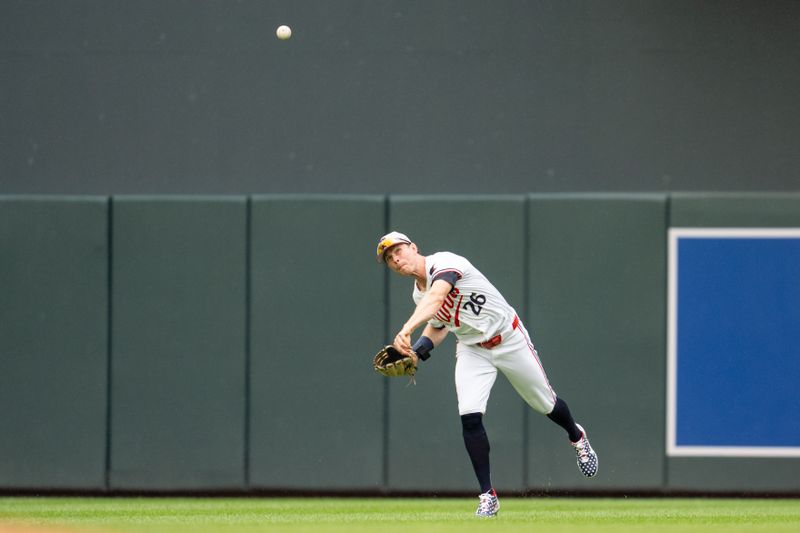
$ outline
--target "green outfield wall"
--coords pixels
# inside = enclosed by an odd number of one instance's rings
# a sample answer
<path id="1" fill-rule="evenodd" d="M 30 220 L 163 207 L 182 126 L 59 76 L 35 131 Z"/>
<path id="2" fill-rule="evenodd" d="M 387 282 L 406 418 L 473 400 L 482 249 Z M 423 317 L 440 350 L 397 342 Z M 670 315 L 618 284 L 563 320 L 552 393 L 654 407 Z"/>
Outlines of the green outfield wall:
<path id="1" fill-rule="evenodd" d="M 247 198 L 193 198 L 121 197 L 112 199 L 111 296 L 111 396 L 109 489 L 241 489 L 245 484 L 247 264 Z"/>
<path id="2" fill-rule="evenodd" d="M 600 461 L 603 476 L 589 480 L 573 475 L 574 459 L 565 453 L 563 434 L 546 419 L 530 416 L 530 486 L 584 489 L 637 487 L 650 490 L 664 486 L 664 358 L 665 314 L 664 303 L 666 210 L 667 200 L 663 195 L 539 195 L 529 198 L 528 243 L 528 306 L 533 338 L 556 392 L 566 400 L 579 424 L 585 421 L 594 447 L 603 451 Z"/>
<path id="3" fill-rule="evenodd" d="M 411 281 L 390 274 L 374 260 L 376 239 L 391 228 L 408 233 L 424 253 L 446 250 L 465 255 L 497 285 L 527 325 L 553 387 L 588 431 L 600 456 L 600 475 L 591 481 L 581 477 L 562 429 L 525 406 L 502 375 L 498 377 L 484 421 L 492 443 L 494 485 L 504 492 L 657 491 L 799 492 L 800 458 L 672 457 L 666 447 L 668 229 L 672 227 L 800 227 L 800 194 L 610 194 L 464 195 L 0 196 L 0 421 L 0 490 L 181 491 L 260 491 L 475 492 L 475 482 L 463 445 L 454 387 L 454 341 L 447 340 L 420 369 L 416 385 L 380 377 L 371 368 L 371 355 L 398 330 L 413 308 Z"/>
<path id="4" fill-rule="evenodd" d="M 371 367 L 369 351 L 362 359 L 360 346 L 380 347 L 385 339 L 385 274 L 370 256 L 374 230 L 384 226 L 385 206 L 384 197 L 281 197 L 255 196 L 251 202 L 250 274 L 251 278 L 249 334 L 250 339 L 249 406 L 249 486 L 262 489 L 375 490 L 384 486 L 385 380 L 378 379 Z"/>
<path id="5" fill-rule="evenodd" d="M 37 488 L 41 487 L 90 489 L 104 487 L 107 465 L 108 428 L 109 308 L 109 199 L 101 197 L 0 197 L 0 381 L 0 486 L 11 488 Z"/>

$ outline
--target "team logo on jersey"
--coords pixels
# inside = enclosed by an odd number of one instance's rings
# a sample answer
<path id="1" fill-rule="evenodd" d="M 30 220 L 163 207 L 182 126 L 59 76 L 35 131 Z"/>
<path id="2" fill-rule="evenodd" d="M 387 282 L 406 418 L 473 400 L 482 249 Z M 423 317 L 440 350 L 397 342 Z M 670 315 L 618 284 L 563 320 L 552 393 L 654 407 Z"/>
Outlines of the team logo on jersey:
<path id="1" fill-rule="evenodd" d="M 448 294 L 439 310 L 434 317 L 437 320 L 443 323 L 451 323 L 456 327 L 460 327 L 459 312 L 463 297 L 460 293 L 459 289 L 454 287 Z M 458 298 L 458 302 L 456 304 L 456 298 Z"/>

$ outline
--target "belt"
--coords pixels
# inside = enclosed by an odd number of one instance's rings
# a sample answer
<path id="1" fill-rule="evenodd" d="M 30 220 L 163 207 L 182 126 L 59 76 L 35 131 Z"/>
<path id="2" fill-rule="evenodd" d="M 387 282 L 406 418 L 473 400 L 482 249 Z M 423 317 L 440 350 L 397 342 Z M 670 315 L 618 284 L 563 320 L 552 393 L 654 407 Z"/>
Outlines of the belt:
<path id="1" fill-rule="evenodd" d="M 494 336 L 486 341 L 477 344 L 484 349 L 491 349 L 502 343 L 502 336 L 499 334 Z M 519 319 L 516 315 L 512 324 L 512 330 L 518 329 L 519 325 Z"/>

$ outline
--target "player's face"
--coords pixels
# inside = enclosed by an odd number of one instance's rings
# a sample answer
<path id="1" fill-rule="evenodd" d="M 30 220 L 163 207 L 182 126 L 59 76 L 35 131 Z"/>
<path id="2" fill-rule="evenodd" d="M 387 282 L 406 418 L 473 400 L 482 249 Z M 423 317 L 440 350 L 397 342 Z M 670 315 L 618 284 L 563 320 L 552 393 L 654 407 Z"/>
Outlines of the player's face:
<path id="1" fill-rule="evenodd" d="M 386 263 L 391 269 L 399 274 L 409 276 L 414 274 L 417 255 L 415 246 L 403 243 L 393 246 L 386 251 L 384 255 L 384 259 Z"/>

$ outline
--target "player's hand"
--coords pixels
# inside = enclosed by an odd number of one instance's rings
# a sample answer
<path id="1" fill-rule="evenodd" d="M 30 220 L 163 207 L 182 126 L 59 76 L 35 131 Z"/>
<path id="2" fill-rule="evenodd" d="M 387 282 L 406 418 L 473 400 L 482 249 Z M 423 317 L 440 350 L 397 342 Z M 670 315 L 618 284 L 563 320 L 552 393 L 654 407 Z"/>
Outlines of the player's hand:
<path id="1" fill-rule="evenodd" d="M 416 364 L 417 360 L 417 356 L 412 349 L 411 340 L 411 333 L 403 329 L 396 336 L 393 343 L 394 347 L 399 351 L 404 354 L 413 358 Z"/>

